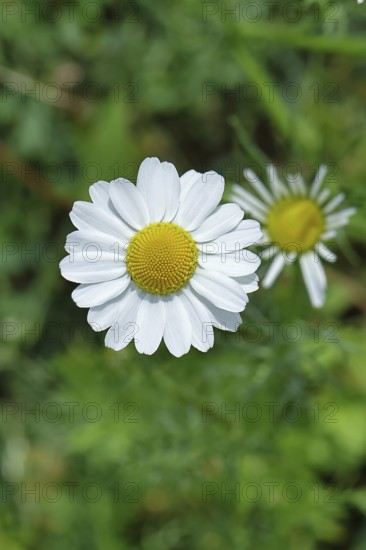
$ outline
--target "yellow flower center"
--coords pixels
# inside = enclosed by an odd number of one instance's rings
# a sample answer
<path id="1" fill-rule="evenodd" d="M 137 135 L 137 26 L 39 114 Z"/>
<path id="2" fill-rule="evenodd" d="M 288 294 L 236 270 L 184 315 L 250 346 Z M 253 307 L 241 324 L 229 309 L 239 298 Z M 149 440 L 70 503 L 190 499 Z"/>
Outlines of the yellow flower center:
<path id="1" fill-rule="evenodd" d="M 149 293 L 163 295 L 175 292 L 182 288 L 192 276 L 197 266 L 198 252 L 195 242 L 189 233 L 175 223 L 159 222 L 146 226 L 132 237 L 127 250 L 126 261 L 128 271 L 132 279 L 139 288 Z"/>
<path id="2" fill-rule="evenodd" d="M 289 251 L 305 252 L 313 248 L 318 241 L 325 227 L 324 218 L 322 212 L 316 203 L 312 200 L 307 198 L 293 197 L 289 197 L 276 202 L 271 209 L 268 216 L 267 225 L 268 232 L 272 241 L 278 244 L 280 248 Z"/>

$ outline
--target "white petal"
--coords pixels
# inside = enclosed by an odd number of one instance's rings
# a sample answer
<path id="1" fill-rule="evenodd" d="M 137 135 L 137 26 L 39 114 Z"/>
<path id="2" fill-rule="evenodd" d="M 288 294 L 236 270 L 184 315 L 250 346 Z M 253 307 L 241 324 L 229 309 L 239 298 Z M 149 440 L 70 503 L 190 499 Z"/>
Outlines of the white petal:
<path id="1" fill-rule="evenodd" d="M 67 280 L 79 283 L 94 283 L 116 279 L 126 273 L 126 266 L 124 260 L 118 260 L 113 252 L 106 252 L 104 251 L 99 259 L 96 255 L 96 261 L 91 261 L 91 255 L 87 256 L 79 253 L 65 257 L 60 263 L 60 267 L 62 275 Z"/>
<path id="2" fill-rule="evenodd" d="M 300 193 L 299 188 L 298 188 L 296 179 L 290 175 L 288 175 L 287 180 L 288 180 L 289 188 L 292 194 L 295 195 L 299 195 Z"/>
<path id="3" fill-rule="evenodd" d="M 217 307 L 211 303 L 205 300 L 206 305 L 210 313 L 213 318 L 213 326 L 221 330 L 232 332 L 236 332 L 241 324 L 242 320 L 239 313 L 231 312 L 221 309 Z"/>
<path id="4" fill-rule="evenodd" d="M 110 198 L 109 187 L 109 182 L 102 181 L 98 181 L 89 188 L 89 193 L 95 206 L 102 209 L 107 210 L 108 214 L 110 214 L 118 219 L 120 224 L 123 224 L 123 238 L 127 239 L 131 238 L 136 231 L 132 227 L 122 220 L 119 214 L 115 208 Z"/>
<path id="5" fill-rule="evenodd" d="M 138 334 L 138 326 L 136 322 L 137 313 L 141 302 L 141 296 L 138 290 L 131 288 L 123 294 L 116 318 L 113 324 L 107 333 L 105 339 L 105 346 L 118 351 L 126 347 L 131 340 Z"/>
<path id="6" fill-rule="evenodd" d="M 212 254 L 200 253 L 198 259 L 199 265 L 206 270 L 213 271 L 224 274 L 230 277 L 235 277 L 244 276 L 255 272 L 258 268 L 261 262 L 260 258 L 249 250 L 243 249 L 233 253 L 221 254 Z"/>
<path id="7" fill-rule="evenodd" d="M 322 288 L 326 288 L 326 276 L 324 268 L 322 262 L 317 254 L 314 250 L 311 259 L 313 267 L 313 271 L 316 278 L 319 284 Z"/>
<path id="8" fill-rule="evenodd" d="M 333 239 L 336 235 L 337 234 L 335 230 L 328 230 L 330 231 L 326 231 L 321 235 L 321 239 L 323 240 L 326 240 Z"/>
<path id="9" fill-rule="evenodd" d="M 348 208 L 330 215 L 326 217 L 326 225 L 327 229 L 334 229 L 347 225 L 349 221 L 349 217 L 353 215 L 357 209 L 353 208 Z"/>
<path id="10" fill-rule="evenodd" d="M 269 288 L 275 281 L 282 270 L 286 262 L 284 256 L 281 251 L 275 258 L 272 263 L 267 272 L 262 282 L 262 286 L 265 288 Z"/>
<path id="11" fill-rule="evenodd" d="M 225 204 L 220 206 L 209 216 L 206 219 L 200 226 L 191 233 L 195 241 L 200 242 L 205 242 L 213 240 L 219 236 L 228 232 L 235 228 L 242 219 L 244 214 L 241 208 L 236 204 Z"/>
<path id="12" fill-rule="evenodd" d="M 209 301 L 196 293 L 188 287 L 185 287 L 184 292 L 195 308 L 199 308 L 199 304 L 206 309 L 206 313 L 205 317 L 207 321 L 215 327 L 225 331 L 236 332 L 242 321 L 239 313 L 231 312 L 221 309 L 217 307 Z M 207 331 L 204 326 L 204 333 L 209 331 Z"/>
<path id="13" fill-rule="evenodd" d="M 268 212 L 268 208 L 265 204 L 248 192 L 238 185 L 233 185 L 233 200 L 239 204 L 244 210 L 244 211 L 248 210 L 254 217 L 260 221 L 265 221 Z"/>
<path id="14" fill-rule="evenodd" d="M 327 221 L 327 225 L 326 226 L 327 230 L 339 229 L 340 228 L 345 226 L 348 225 L 349 221 L 349 218 L 345 217 L 340 217 L 331 221 Z"/>
<path id="15" fill-rule="evenodd" d="M 185 199 L 192 186 L 198 181 L 202 179 L 203 174 L 198 172 L 194 170 L 189 170 L 189 171 L 183 174 L 180 178 L 181 190 L 180 200 L 182 203 Z"/>
<path id="16" fill-rule="evenodd" d="M 247 298 L 243 290 L 239 284 L 229 277 L 220 273 L 208 271 L 198 267 L 192 278 L 190 279 L 189 284 L 199 295 L 204 297 L 210 302 L 221 309 L 234 312 L 241 312 L 245 307 L 247 302 Z"/>
<path id="17" fill-rule="evenodd" d="M 160 159 L 153 157 L 151 158 L 146 158 L 141 164 L 138 171 L 136 187 L 144 198 L 150 214 L 150 222 L 161 221 L 165 211 L 164 188 L 163 176 Z"/>
<path id="18" fill-rule="evenodd" d="M 250 182 L 253 187 L 262 198 L 267 204 L 272 205 L 274 201 L 273 197 L 271 195 L 260 179 L 252 170 L 247 168 L 243 172 L 245 178 Z"/>
<path id="19" fill-rule="evenodd" d="M 272 245 L 269 248 L 262 250 L 261 254 L 261 258 L 266 261 L 273 259 L 273 258 L 277 253 L 279 250 L 278 246 Z M 268 243 L 269 242 L 265 243 L 268 244 Z"/>
<path id="20" fill-rule="evenodd" d="M 192 343 L 192 326 L 187 311 L 180 298 L 176 293 L 169 296 L 163 296 L 166 316 L 166 324 L 164 334 L 164 340 L 168 349 L 174 356 L 179 357 L 187 353 L 189 350 Z"/>
<path id="21" fill-rule="evenodd" d="M 211 303 L 205 300 L 208 309 L 213 319 L 213 326 L 225 331 L 232 332 L 236 332 L 241 324 L 242 320 L 239 313 L 231 312 L 218 308 Z"/>
<path id="22" fill-rule="evenodd" d="M 250 293 L 255 291 L 258 290 L 259 285 L 258 284 L 259 279 L 257 274 L 254 273 L 252 274 L 240 277 L 236 277 L 234 281 L 238 282 L 245 292 L 246 293 Z"/>
<path id="23" fill-rule="evenodd" d="M 214 334 L 212 328 L 212 323 L 207 308 L 205 307 L 200 299 L 194 301 L 188 300 L 188 289 L 187 287 L 181 291 L 180 297 L 189 317 L 192 327 L 192 345 L 200 351 L 204 352 L 213 347 L 214 341 Z M 189 291 L 191 295 L 193 293 Z"/>
<path id="24" fill-rule="evenodd" d="M 263 234 L 262 236 L 261 243 L 266 245 L 267 246 L 270 244 L 272 244 L 271 239 L 266 229 L 262 226 L 261 229 Z"/>
<path id="25" fill-rule="evenodd" d="M 326 214 L 328 214 L 335 210 L 339 205 L 344 200 L 345 196 L 343 193 L 341 193 L 336 196 L 323 208 L 323 212 Z"/>
<path id="26" fill-rule="evenodd" d="M 120 215 L 128 224 L 137 229 L 141 229 L 142 228 L 150 223 L 150 218 L 147 206 L 145 201 L 139 190 L 129 181 L 122 178 L 118 178 L 110 183 L 110 196 L 114 206 Z"/>
<path id="27" fill-rule="evenodd" d="M 101 331 L 113 325 L 117 319 L 120 307 L 130 293 L 129 287 L 122 296 L 118 296 L 105 303 L 98 306 L 91 307 L 88 312 L 87 318 L 88 322 L 92 327 L 96 331 Z"/>
<path id="28" fill-rule="evenodd" d="M 66 251 L 70 254 L 81 253 L 84 251 L 87 257 L 88 250 L 97 249 L 101 251 L 115 252 L 116 256 L 123 258 L 125 256 L 127 247 L 127 241 L 123 241 L 114 237 L 111 235 L 95 230 L 79 230 L 68 234 L 65 246 Z"/>
<path id="29" fill-rule="evenodd" d="M 273 165 L 267 165 L 267 177 L 273 193 L 276 199 L 280 199 L 289 195 L 289 191 L 285 185 L 280 179 L 277 173 L 276 167 Z"/>
<path id="30" fill-rule="evenodd" d="M 297 184 L 301 195 L 306 195 L 307 193 L 307 189 L 301 173 L 298 173 L 296 176 L 297 180 Z"/>
<path id="31" fill-rule="evenodd" d="M 318 204 L 321 205 L 327 200 L 330 194 L 330 191 L 327 187 L 320 192 L 319 196 L 315 199 Z"/>
<path id="32" fill-rule="evenodd" d="M 307 288 L 311 303 L 312 303 L 313 307 L 319 308 L 324 305 L 325 297 L 325 287 L 326 287 L 324 271 L 320 261 L 316 262 L 314 260 L 314 252 L 310 252 L 300 257 L 300 264 L 305 284 Z"/>
<path id="33" fill-rule="evenodd" d="M 165 162 L 161 163 L 157 158 L 147 158 L 142 163 L 139 170 L 137 180 L 137 187 L 145 199 L 147 205 L 150 213 L 150 222 L 167 221 L 171 221 L 178 209 L 180 193 L 180 182 L 178 174 L 173 164 Z"/>
<path id="34" fill-rule="evenodd" d="M 159 295 L 150 294 L 146 293 L 142 299 L 138 311 L 136 321 L 138 331 L 135 335 L 135 345 L 138 352 L 150 355 L 156 351 L 162 340 L 165 328 L 165 309 L 163 301 Z"/>
<path id="35" fill-rule="evenodd" d="M 109 200 L 109 183 L 101 180 L 90 186 L 89 190 L 89 194 L 92 200 L 95 205 L 101 207 L 101 205 L 106 206 Z"/>
<path id="36" fill-rule="evenodd" d="M 100 283 L 82 284 L 77 287 L 72 293 L 72 298 L 79 307 L 92 307 L 100 305 L 118 296 L 127 288 L 130 283 L 130 276 L 126 273 L 125 275 L 117 279 Z"/>
<path id="37" fill-rule="evenodd" d="M 323 182 L 327 171 L 327 167 L 325 165 L 321 165 L 318 170 L 313 182 L 310 192 L 310 197 L 315 198 L 318 193 Z"/>
<path id="38" fill-rule="evenodd" d="M 166 183 L 165 188 L 165 212 L 163 220 L 168 222 L 172 220 L 175 216 L 179 205 L 181 190 L 180 178 L 174 165 L 167 162 L 163 162 L 162 164 L 165 175 L 165 179 Z"/>
<path id="39" fill-rule="evenodd" d="M 188 231 L 193 230 L 200 226 L 207 217 L 214 211 L 222 197 L 224 189 L 224 178 L 214 172 L 209 172 L 204 174 L 192 185 L 184 198 L 181 203 L 176 218 L 176 222 Z"/>
<path id="40" fill-rule="evenodd" d="M 117 239 L 129 239 L 131 235 L 131 229 L 127 227 L 117 215 L 114 215 L 111 210 L 107 210 L 104 208 L 100 208 L 92 203 L 81 201 L 76 201 L 70 214 L 70 218 L 73 224 L 80 230 L 94 230 L 111 235 Z"/>
<path id="41" fill-rule="evenodd" d="M 320 242 L 317 245 L 317 250 L 320 256 L 325 260 L 329 262 L 334 262 L 338 259 L 337 258 L 336 254 L 331 251 L 324 243 Z"/>
<path id="42" fill-rule="evenodd" d="M 198 249 L 207 254 L 224 254 L 229 252 L 238 251 L 244 247 L 252 245 L 258 242 L 262 235 L 258 221 L 248 219 L 241 221 L 235 229 L 217 238 L 212 242 L 199 244 Z"/>
<path id="43" fill-rule="evenodd" d="M 214 339 L 214 334 L 212 328 L 214 326 L 222 330 L 235 332 L 241 323 L 241 318 L 239 314 L 226 311 L 218 308 L 201 296 L 197 294 L 190 287 L 185 287 L 182 291 L 181 298 L 185 306 L 188 307 L 188 311 L 193 328 L 193 345 L 198 349 L 202 351 L 206 351 L 213 345 Z"/>
<path id="44" fill-rule="evenodd" d="M 303 195 L 307 194 L 306 193 L 306 188 L 302 177 L 300 173 L 295 173 L 297 174 L 289 174 L 287 177 L 289 183 L 292 190 L 294 194 Z"/>

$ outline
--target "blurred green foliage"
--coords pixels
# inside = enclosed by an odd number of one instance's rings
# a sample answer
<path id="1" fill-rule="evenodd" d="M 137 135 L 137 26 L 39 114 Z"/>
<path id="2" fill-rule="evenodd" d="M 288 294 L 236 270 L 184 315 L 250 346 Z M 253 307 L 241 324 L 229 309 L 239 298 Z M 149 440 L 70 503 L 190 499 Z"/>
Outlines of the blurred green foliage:
<path id="1" fill-rule="evenodd" d="M 3 2 L 0 67 L 2 109 L 0 113 L 2 178 L 0 207 L 2 252 L 0 317 L 1 451 L 0 547 L 9 550 L 38 549 L 146 549 L 150 550 L 282 548 L 366 548 L 366 475 L 365 267 L 364 263 L 366 226 L 365 195 L 366 8 L 354 2 L 238 3 L 154 0 L 123 3 Z M 58 267 L 66 234 L 73 229 L 67 214 L 74 200 L 87 198 L 89 185 L 97 179 L 109 180 L 119 175 L 134 180 L 139 161 L 151 155 L 174 163 L 180 171 L 217 169 L 230 182 L 243 182 L 242 169 L 251 162 L 262 168 L 269 159 L 281 167 L 296 162 L 309 182 L 319 162 L 331 165 L 328 184 L 334 192 L 342 190 L 359 211 L 337 242 L 338 263 L 327 270 L 329 285 L 327 304 L 321 312 L 312 310 L 295 270 L 289 269 L 272 290 L 255 292 L 243 317 L 243 326 L 237 335 L 216 334 L 216 347 L 205 355 L 192 350 L 186 357 L 175 359 L 163 347 L 152 357 L 139 356 L 131 345 L 119 354 L 103 348 L 103 336 L 88 329 L 85 310 L 78 309 L 69 297 L 74 285 L 61 279 Z"/>

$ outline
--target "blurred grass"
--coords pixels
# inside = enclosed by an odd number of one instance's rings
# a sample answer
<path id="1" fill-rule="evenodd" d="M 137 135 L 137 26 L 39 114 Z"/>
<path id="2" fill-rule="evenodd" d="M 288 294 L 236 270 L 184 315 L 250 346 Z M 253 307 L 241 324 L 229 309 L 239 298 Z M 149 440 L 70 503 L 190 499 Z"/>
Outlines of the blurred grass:
<path id="1" fill-rule="evenodd" d="M 29 12 L 38 2 L 24 4 L 3 24 L 0 50 L 2 171 L 0 206 L 2 254 L 0 315 L 2 331 L 0 355 L 1 441 L 0 547 L 6 550 L 84 548 L 171 550 L 238 548 L 364 548 L 366 544 L 365 517 L 366 411 L 365 332 L 365 135 L 366 67 L 364 58 L 366 9 L 355 2 L 337 3 L 333 17 L 328 2 L 299 2 L 302 17 L 294 24 L 284 18 L 292 3 L 280 3 L 269 22 L 268 5 L 260 1 L 261 17 L 256 23 L 221 13 L 221 2 L 210 5 L 217 13 L 207 16 L 207 4 L 184 0 L 178 4 L 142 1 L 120 5 L 120 17 L 113 2 L 96 2 L 100 15 L 93 23 L 78 3 L 72 22 L 66 10 L 52 25 L 49 21 L 56 8 L 45 1 L 38 22 Z M 73 228 L 66 214 L 74 200 L 87 198 L 89 185 L 97 179 L 109 180 L 119 175 L 134 180 L 139 161 L 153 154 L 175 163 L 179 171 L 218 169 L 229 182 L 243 182 L 242 169 L 252 162 L 262 171 L 269 159 L 281 167 L 295 161 L 310 182 L 319 162 L 335 167 L 328 180 L 333 192 L 344 191 L 348 202 L 359 210 L 337 242 L 339 262 L 327 270 L 330 285 L 325 309 L 311 310 L 303 287 L 297 287 L 295 273 L 289 269 L 273 289 L 252 294 L 239 335 L 216 334 L 216 346 L 207 355 L 193 351 L 177 361 L 162 347 L 154 357 L 138 356 L 132 346 L 118 354 L 103 348 L 103 336 L 87 328 L 86 311 L 77 309 L 70 296 L 74 285 L 61 279 L 58 267 L 66 234 Z M 66 93 L 71 108 L 57 107 L 47 94 L 32 94 L 38 81 L 44 93 L 47 83 L 57 83 Z M 302 89 L 298 101 L 291 101 L 285 91 L 293 81 Z M 245 92 L 253 82 L 263 94 L 252 102 Z M 238 499 L 226 492 L 239 483 Z M 39 501 L 29 492 L 39 482 Z M 207 482 L 215 494 L 203 496 Z M 269 100 L 267 82 L 276 88 Z M 74 417 L 69 418 L 70 403 L 75 403 Z M 294 501 L 294 487 L 302 492 Z M 39 414 L 29 412 L 39 403 Z"/>

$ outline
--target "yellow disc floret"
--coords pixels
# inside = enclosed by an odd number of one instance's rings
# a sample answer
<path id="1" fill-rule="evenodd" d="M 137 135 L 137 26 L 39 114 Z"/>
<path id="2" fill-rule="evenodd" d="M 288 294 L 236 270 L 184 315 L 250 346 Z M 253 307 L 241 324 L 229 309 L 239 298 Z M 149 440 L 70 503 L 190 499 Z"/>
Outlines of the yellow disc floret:
<path id="1" fill-rule="evenodd" d="M 267 223 L 267 229 L 272 241 L 278 244 L 281 249 L 288 251 L 304 252 L 312 249 L 319 239 L 325 227 L 324 217 L 320 208 L 314 201 L 308 198 L 294 197 L 290 197 L 279 201 L 273 205 L 269 213 Z"/>
<path id="2" fill-rule="evenodd" d="M 127 269 L 136 285 L 146 292 L 154 294 L 165 295 L 178 291 L 187 283 L 192 276 L 197 266 L 198 250 L 194 240 L 188 232 L 174 223 L 158 222 L 146 226 L 132 237 L 128 246 L 126 259 Z"/>

